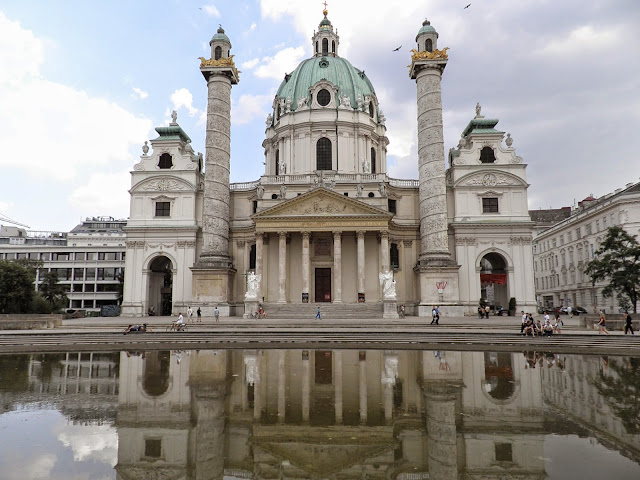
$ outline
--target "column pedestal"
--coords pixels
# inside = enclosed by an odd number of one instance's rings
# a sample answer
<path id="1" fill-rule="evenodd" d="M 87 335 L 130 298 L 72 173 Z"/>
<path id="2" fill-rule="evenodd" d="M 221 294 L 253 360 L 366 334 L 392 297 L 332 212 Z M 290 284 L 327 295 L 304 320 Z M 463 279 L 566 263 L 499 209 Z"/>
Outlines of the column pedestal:
<path id="1" fill-rule="evenodd" d="M 213 312 L 216 306 L 217 306 L 221 316 L 230 316 L 235 315 L 235 311 L 229 303 L 231 296 L 233 278 L 237 270 L 231 268 L 218 269 L 214 268 L 204 268 L 192 267 L 192 279 L 194 302 L 200 304 L 203 316 L 213 316 Z"/>
<path id="2" fill-rule="evenodd" d="M 383 300 L 383 319 L 396 319 L 400 317 L 397 310 L 397 300 Z"/>

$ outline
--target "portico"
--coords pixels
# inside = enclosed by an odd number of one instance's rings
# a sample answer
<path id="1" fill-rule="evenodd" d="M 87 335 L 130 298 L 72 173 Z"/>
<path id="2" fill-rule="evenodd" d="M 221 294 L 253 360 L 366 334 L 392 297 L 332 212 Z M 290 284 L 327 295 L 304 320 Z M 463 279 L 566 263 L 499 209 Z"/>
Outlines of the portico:
<path id="1" fill-rule="evenodd" d="M 389 269 L 389 235 L 392 215 L 388 212 L 336 193 L 324 188 L 318 188 L 255 214 L 252 218 L 255 223 L 256 247 L 256 272 L 262 280 L 257 297 L 268 302 L 287 303 L 327 302 L 336 303 L 376 302 L 381 301 L 378 282 L 378 273 L 384 269 Z"/>

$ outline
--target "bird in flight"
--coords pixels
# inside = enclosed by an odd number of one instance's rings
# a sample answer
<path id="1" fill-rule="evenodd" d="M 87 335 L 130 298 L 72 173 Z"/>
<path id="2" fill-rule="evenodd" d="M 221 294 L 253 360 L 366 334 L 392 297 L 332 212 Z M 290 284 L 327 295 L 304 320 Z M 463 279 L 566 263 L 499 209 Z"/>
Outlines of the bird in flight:
<path id="1" fill-rule="evenodd" d="M 471 3 L 470 3 L 466 5 L 463 9 L 468 9 L 470 7 Z"/>
<path id="2" fill-rule="evenodd" d="M 403 47 L 402 46 L 401 44 L 400 46 L 392 50 L 392 51 L 396 52 L 394 51 L 399 51 L 399 49 Z"/>

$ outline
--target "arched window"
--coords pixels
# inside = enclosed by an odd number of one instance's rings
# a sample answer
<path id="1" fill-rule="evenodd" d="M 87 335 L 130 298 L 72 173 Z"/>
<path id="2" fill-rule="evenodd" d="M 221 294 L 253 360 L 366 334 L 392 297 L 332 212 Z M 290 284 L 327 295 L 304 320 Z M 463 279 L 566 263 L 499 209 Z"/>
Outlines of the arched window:
<path id="1" fill-rule="evenodd" d="M 374 108 L 373 102 L 369 102 L 369 114 L 371 118 L 374 118 L 375 109 Z"/>
<path id="2" fill-rule="evenodd" d="M 143 374 L 142 387 L 146 394 L 153 397 L 157 397 L 162 395 L 167 392 L 169 385 L 170 355 L 170 351 L 156 351 L 154 352 L 147 352 L 143 365 Z"/>
<path id="3" fill-rule="evenodd" d="M 168 169 L 172 168 L 173 165 L 172 160 L 172 156 L 168 153 L 164 153 L 160 156 L 158 166 L 161 169 Z"/>
<path id="4" fill-rule="evenodd" d="M 335 41 L 332 41 L 332 53 L 336 54 L 335 53 Z"/>
<path id="5" fill-rule="evenodd" d="M 399 259 L 399 252 L 398 247 L 396 243 L 391 243 L 390 248 L 390 264 L 391 268 L 399 269 L 400 264 Z"/>
<path id="6" fill-rule="evenodd" d="M 278 104 L 276 114 L 276 119 L 279 119 L 281 115 L 281 107 L 279 103 Z"/>
<path id="7" fill-rule="evenodd" d="M 316 146 L 316 150 L 317 170 L 332 170 L 332 146 L 331 141 L 327 138 L 324 137 L 319 139 Z"/>
<path id="8" fill-rule="evenodd" d="M 276 176 L 280 175 L 279 168 L 279 149 L 276 150 L 275 159 L 275 174 Z"/>
<path id="9" fill-rule="evenodd" d="M 276 194 L 272 194 L 271 199 L 275 200 L 276 199 L 278 198 L 278 195 Z"/>
<path id="10" fill-rule="evenodd" d="M 480 158 L 481 163 L 494 163 L 496 159 L 495 158 L 494 150 L 490 147 L 488 146 L 484 146 L 481 151 Z"/>
<path id="11" fill-rule="evenodd" d="M 376 195 L 372 192 L 369 192 L 368 195 L 369 198 L 372 198 Z"/>
<path id="12" fill-rule="evenodd" d="M 322 55 L 325 56 L 328 54 L 328 39 L 324 38 L 323 40 L 322 38 Z"/>
<path id="13" fill-rule="evenodd" d="M 222 56 L 222 49 L 220 46 L 216 46 L 214 50 L 214 58 L 215 60 L 219 60 Z"/>
<path id="14" fill-rule="evenodd" d="M 431 39 L 427 39 L 425 42 L 425 50 L 429 52 L 432 52 L 433 50 L 432 41 Z"/>
<path id="15" fill-rule="evenodd" d="M 371 173 L 373 174 L 377 173 L 376 168 L 376 153 L 375 148 L 372 147 L 371 150 Z"/>
<path id="16" fill-rule="evenodd" d="M 315 52 L 317 55 L 318 51 L 318 43 L 316 40 L 315 47 Z"/>

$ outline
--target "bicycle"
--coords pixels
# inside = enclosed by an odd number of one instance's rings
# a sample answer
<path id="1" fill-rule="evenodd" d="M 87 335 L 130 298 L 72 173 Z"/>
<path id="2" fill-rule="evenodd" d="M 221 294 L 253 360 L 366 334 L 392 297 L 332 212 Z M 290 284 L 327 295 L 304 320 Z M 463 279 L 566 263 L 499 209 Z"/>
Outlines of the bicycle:
<path id="1" fill-rule="evenodd" d="M 165 331 L 168 332 L 176 331 L 177 332 L 184 332 L 188 331 L 188 327 L 187 324 L 178 324 L 177 322 L 173 322 L 168 326 L 167 326 Z"/>

